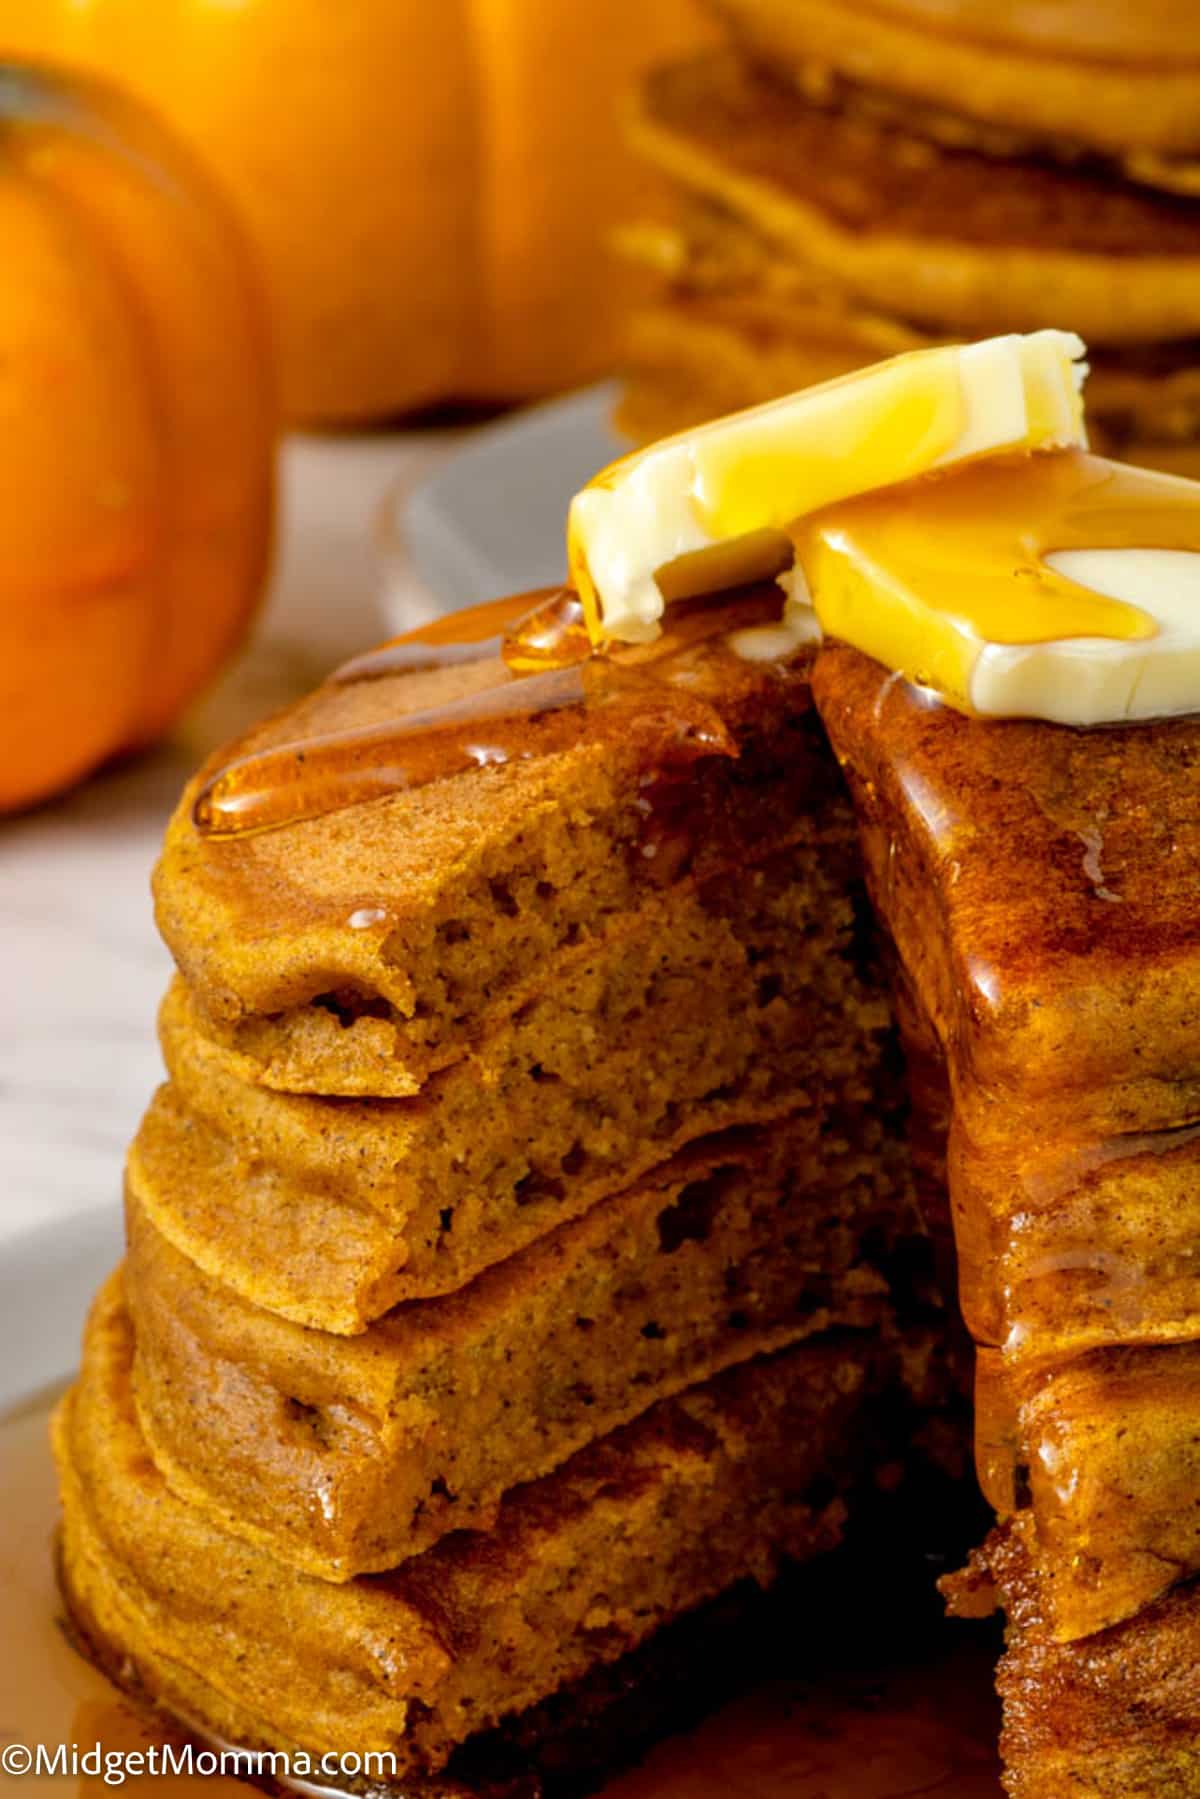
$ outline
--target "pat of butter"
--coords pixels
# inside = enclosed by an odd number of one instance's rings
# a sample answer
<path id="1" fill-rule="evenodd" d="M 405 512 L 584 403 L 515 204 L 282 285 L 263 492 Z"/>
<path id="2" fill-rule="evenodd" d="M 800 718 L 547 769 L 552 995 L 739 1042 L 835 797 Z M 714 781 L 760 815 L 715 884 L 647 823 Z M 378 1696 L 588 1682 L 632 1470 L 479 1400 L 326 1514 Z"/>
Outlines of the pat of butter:
<path id="1" fill-rule="evenodd" d="M 1077 726 L 1120 723 L 1200 710 L 1200 483 L 1075 452 L 982 462 L 903 488 L 835 505 L 801 524 L 785 615 L 851 644 L 963 710 L 986 716 L 1030 717 Z"/>
<path id="2" fill-rule="evenodd" d="M 969 694 L 972 709 L 981 715 L 1033 717 L 1082 726 L 1186 714 L 1200 709 L 1200 528 L 1196 551 L 1137 548 L 1064 551 L 1048 555 L 1048 564 L 1071 580 L 1143 610 L 1157 622 L 1155 636 L 1134 642 L 1086 638 L 1023 646 L 985 645 L 975 666 Z M 1197 520 L 1200 527 L 1200 491 L 1197 487 Z"/>
<path id="3" fill-rule="evenodd" d="M 781 574 L 794 558 L 788 531 L 805 515 L 836 501 L 1000 451 L 1086 445 L 1081 397 L 1084 346 L 1074 334 L 1049 330 L 913 352 L 634 452 L 598 476 L 572 500 L 567 528 L 570 577 L 580 594 L 593 641 L 646 642 L 658 635 L 664 602 Z"/>

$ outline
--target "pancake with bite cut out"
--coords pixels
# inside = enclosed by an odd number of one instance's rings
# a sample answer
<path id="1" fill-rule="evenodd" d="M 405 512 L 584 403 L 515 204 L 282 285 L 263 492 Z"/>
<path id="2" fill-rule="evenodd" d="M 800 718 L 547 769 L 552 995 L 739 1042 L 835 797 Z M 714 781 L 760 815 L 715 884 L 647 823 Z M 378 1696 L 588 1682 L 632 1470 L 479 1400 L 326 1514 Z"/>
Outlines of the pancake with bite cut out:
<path id="1" fill-rule="evenodd" d="M 318 1328 L 351 1334 L 400 1301 L 453 1290 L 705 1134 L 804 1108 L 816 1117 L 836 1108 L 874 1136 L 876 1113 L 896 1105 L 889 1011 L 873 978 L 844 811 L 836 832 L 820 828 L 763 863 L 700 885 L 653 909 L 649 929 L 617 933 L 578 952 L 573 971 L 498 1025 L 469 1057 L 442 1070 L 411 1100 L 355 1100 L 282 1093 L 242 1080 L 238 1063 L 203 1034 L 187 989 L 176 981 L 162 1009 L 161 1033 L 170 1081 L 152 1103 L 129 1155 L 129 1191 L 170 1241 L 211 1274 L 256 1303 Z"/>
<path id="2" fill-rule="evenodd" d="M 496 659 L 323 687 L 210 762 L 189 786 L 170 825 L 155 883 L 158 921 L 213 1036 L 261 1067 L 261 1078 L 310 1093 L 414 1095 L 434 1071 L 464 1057 L 493 1020 L 511 1014 L 559 978 L 561 960 L 599 944 L 658 895 L 688 896 L 707 878 L 760 860 L 771 845 L 848 825 L 813 719 L 804 657 L 782 665 L 747 662 L 728 647 L 718 629 L 778 616 L 779 594 L 770 588 L 745 596 L 723 613 L 682 620 L 669 683 L 654 681 L 628 707 L 556 710 L 544 752 L 532 727 L 530 752 L 463 769 L 350 806 L 328 808 L 269 830 L 220 837 L 198 831 L 192 811 L 208 780 L 238 757 L 332 735 L 393 728 L 404 719 L 494 692 L 507 673 Z M 693 736 L 697 711 L 724 741 L 709 753 Z M 490 629 L 483 609 L 455 621 L 463 633 Z"/>
<path id="3" fill-rule="evenodd" d="M 489 1525 L 506 1488 L 552 1470 L 578 1449 L 682 1388 L 754 1355 L 840 1326 L 873 1333 L 891 1327 L 890 1269 L 903 1267 L 909 1309 L 932 1292 L 902 1146 L 857 1119 L 852 1139 L 839 1118 L 816 1113 L 701 1143 L 448 1297 L 402 1305 L 353 1341 L 302 1328 L 251 1306 L 174 1250 L 135 1203 L 132 1207 L 126 1288 L 137 1340 L 135 1390 L 141 1422 L 156 1463 L 179 1495 L 279 1558 L 330 1580 L 392 1566 L 424 1550 L 448 1530 Z"/>
<path id="4" fill-rule="evenodd" d="M 798 1348 L 734 1371 L 653 1408 L 643 1419 L 583 1450 L 554 1475 L 510 1492 L 489 1532 L 460 1532 L 391 1573 L 334 1585 L 298 1573 L 217 1527 L 169 1491 L 139 1432 L 131 1395 L 132 1338 L 116 1276 L 97 1300 L 89 1326 L 80 1380 L 60 1408 L 54 1433 L 65 1507 L 59 1568 L 68 1609 L 85 1642 L 130 1685 L 194 1728 L 228 1743 L 320 1755 L 385 1750 L 397 1754 L 396 1787 L 407 1792 L 432 1785 L 463 1745 L 635 1650 L 664 1625 L 747 1578 L 766 1583 L 783 1556 L 806 1560 L 838 1542 L 865 1457 L 902 1438 L 904 1415 L 893 1393 L 894 1367 L 878 1344 L 857 1336 Z"/>

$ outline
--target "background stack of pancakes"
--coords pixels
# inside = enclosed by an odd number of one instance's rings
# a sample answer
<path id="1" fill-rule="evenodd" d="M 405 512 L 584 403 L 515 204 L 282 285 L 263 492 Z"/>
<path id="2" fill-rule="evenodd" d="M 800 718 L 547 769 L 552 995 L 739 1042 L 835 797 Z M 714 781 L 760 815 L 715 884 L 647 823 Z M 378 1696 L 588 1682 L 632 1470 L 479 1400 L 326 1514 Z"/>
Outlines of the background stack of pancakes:
<path id="1" fill-rule="evenodd" d="M 677 221 L 630 229 L 623 248 L 666 276 L 660 301 L 635 321 L 623 423 L 644 440 L 917 346 L 1055 324 L 1079 331 L 1090 347 L 1089 417 L 1098 449 L 1192 473 L 1200 464 L 1200 11 L 1186 0 L 1027 0 L 1003 8 L 985 0 L 713 0 L 728 29 L 730 47 L 652 72 L 634 100 L 628 126 L 634 149 L 677 182 L 683 202 Z"/>
<path id="2" fill-rule="evenodd" d="M 197 829 L 194 783 L 173 820 L 157 881 L 159 920 L 181 968 L 161 1017 L 168 1079 L 152 1102 L 128 1163 L 128 1261 L 96 1302 L 79 1381 L 59 1415 L 64 1587 L 77 1628 L 106 1665 L 193 1726 L 246 1745 L 397 1754 L 401 1790 L 443 1792 L 467 1745 L 518 1729 L 521 1765 L 663 1629 L 734 1588 L 834 1546 L 880 1462 L 893 1487 L 914 1429 L 909 1405 L 942 1398 L 889 1036 L 865 925 L 852 817 L 815 723 L 805 663 L 753 664 L 710 637 L 672 653 L 675 684 L 634 683 L 617 732 L 602 708 L 530 720 L 529 752 L 351 806 L 336 803 L 357 735 L 486 691 L 505 675 L 486 645 L 418 671 L 329 684 L 240 747 L 301 746 L 318 800 L 276 828 L 222 838 Z M 698 705 L 737 757 L 689 748 Z"/>

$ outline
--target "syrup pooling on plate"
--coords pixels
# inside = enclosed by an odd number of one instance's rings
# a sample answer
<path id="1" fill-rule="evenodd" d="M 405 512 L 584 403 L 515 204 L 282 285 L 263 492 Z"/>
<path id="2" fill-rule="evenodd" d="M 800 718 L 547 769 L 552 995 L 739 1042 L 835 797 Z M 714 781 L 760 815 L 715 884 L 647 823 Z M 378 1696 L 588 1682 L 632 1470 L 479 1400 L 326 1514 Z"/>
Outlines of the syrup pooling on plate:
<path id="1" fill-rule="evenodd" d="M 690 689 L 686 651 L 737 626 L 760 623 L 779 609 L 778 595 L 749 595 L 740 603 L 683 608 L 656 642 L 603 654 L 593 651 L 576 594 L 561 588 L 476 610 L 463 619 L 446 619 L 343 666 L 330 684 L 340 687 L 461 664 L 493 664 L 494 674 L 479 690 L 431 710 L 403 713 L 377 723 L 303 738 L 234 759 L 207 781 L 194 806 L 195 825 L 204 835 L 229 836 L 278 827 L 462 773 L 555 753 L 587 737 L 645 741 L 655 761 L 669 767 L 709 754 L 734 755 L 735 746 L 716 706 Z"/>

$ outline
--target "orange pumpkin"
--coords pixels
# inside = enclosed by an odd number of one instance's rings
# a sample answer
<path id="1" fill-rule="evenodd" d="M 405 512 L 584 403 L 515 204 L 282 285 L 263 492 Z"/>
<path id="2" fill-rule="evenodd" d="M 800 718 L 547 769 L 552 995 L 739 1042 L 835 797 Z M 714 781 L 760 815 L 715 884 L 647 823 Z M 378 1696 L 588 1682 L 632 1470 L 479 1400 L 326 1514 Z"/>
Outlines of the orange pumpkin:
<path id="1" fill-rule="evenodd" d="M 275 432 L 270 350 L 249 252 L 209 181 L 140 109 L 93 83 L 0 64 L 0 659 L 0 811 L 22 807 L 57 792 L 105 759 L 155 739 L 211 676 L 240 638 L 260 592 L 268 554 Z"/>
<path id="2" fill-rule="evenodd" d="M 603 232 L 632 209 L 649 178 L 625 154 L 614 115 L 617 96 L 639 68 L 702 34 L 689 0 L 255 0 L 0 0 L 0 52 L 44 55 L 116 78 L 153 103 L 221 177 L 247 221 L 268 281 L 278 334 L 284 408 L 293 419 L 332 422 L 389 414 L 443 398 L 510 399 L 566 385 L 606 365 L 634 276 L 603 253 Z"/>

